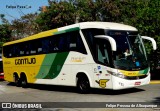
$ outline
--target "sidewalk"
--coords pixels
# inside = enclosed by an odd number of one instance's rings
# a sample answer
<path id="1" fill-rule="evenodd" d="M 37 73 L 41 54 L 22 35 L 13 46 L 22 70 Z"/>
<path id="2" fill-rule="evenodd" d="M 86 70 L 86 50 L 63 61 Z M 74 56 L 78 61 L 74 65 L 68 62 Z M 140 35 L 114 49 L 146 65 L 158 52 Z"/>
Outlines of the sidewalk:
<path id="1" fill-rule="evenodd" d="M 151 79 L 150 84 L 160 84 L 160 80 L 152 80 Z"/>

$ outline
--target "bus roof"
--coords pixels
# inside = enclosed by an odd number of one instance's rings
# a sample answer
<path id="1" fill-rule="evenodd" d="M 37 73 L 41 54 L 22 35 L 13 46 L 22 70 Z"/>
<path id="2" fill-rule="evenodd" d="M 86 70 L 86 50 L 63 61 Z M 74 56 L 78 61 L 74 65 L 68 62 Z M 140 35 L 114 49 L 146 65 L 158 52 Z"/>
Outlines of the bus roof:
<path id="1" fill-rule="evenodd" d="M 42 32 L 39 33 L 31 36 L 26 37 L 22 39 L 17 40 L 5 43 L 3 46 L 12 44 L 21 42 L 26 41 L 27 41 L 31 40 L 45 37 L 54 35 L 62 33 L 69 32 L 73 30 L 85 29 L 90 28 L 106 29 L 113 30 L 122 30 L 133 31 L 137 31 L 137 29 L 136 28 L 131 26 L 118 23 L 108 22 L 83 22 L 75 24 L 62 27 L 55 29 L 50 30 Z"/>
<path id="2" fill-rule="evenodd" d="M 85 23 L 80 23 L 80 25 L 81 29 L 92 28 L 100 28 L 112 30 L 123 30 L 132 31 L 136 31 L 138 30 L 134 27 L 127 25 L 125 25 L 120 23 L 108 22 L 83 22 Z"/>

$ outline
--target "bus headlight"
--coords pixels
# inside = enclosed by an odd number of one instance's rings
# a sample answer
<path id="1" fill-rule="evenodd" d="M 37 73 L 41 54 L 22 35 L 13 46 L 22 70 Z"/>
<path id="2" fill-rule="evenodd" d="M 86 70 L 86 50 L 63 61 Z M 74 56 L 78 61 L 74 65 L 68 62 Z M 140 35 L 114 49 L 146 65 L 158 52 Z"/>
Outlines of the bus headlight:
<path id="1" fill-rule="evenodd" d="M 125 75 L 122 73 L 121 72 L 117 73 L 109 71 L 107 72 L 114 76 L 121 78 L 125 78 Z"/>
<path id="2" fill-rule="evenodd" d="M 113 75 L 121 78 L 125 78 L 125 76 L 121 73 L 113 73 Z"/>

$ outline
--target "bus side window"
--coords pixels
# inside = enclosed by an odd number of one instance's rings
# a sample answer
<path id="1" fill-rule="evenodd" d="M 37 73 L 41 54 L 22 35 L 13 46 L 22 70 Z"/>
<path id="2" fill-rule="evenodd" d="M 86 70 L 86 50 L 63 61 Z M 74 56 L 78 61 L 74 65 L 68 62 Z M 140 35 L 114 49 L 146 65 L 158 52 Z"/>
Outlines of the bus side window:
<path id="1" fill-rule="evenodd" d="M 12 44 L 11 46 L 6 46 L 9 48 L 6 50 L 9 50 L 8 55 L 9 53 L 8 57 L 13 57 L 13 52 L 14 48 Z"/>
<path id="2" fill-rule="evenodd" d="M 41 54 L 42 52 L 42 39 L 37 39 L 39 40 L 35 40 L 36 44 L 36 50 L 37 54 Z"/>
<path id="3" fill-rule="evenodd" d="M 64 46 L 66 41 L 65 40 L 64 36 L 62 34 L 60 38 L 59 37 L 59 42 L 58 46 L 59 50 L 63 52 L 65 48 Z"/>
<path id="4" fill-rule="evenodd" d="M 81 37 L 79 34 L 77 37 L 77 51 L 83 53 L 83 54 L 87 54 L 86 50 Z"/>
<path id="5" fill-rule="evenodd" d="M 25 54 L 25 50 L 24 52 L 26 43 L 22 44 L 22 43 L 19 44 L 20 50 L 20 56 L 23 56 Z"/>
<path id="6" fill-rule="evenodd" d="M 14 45 L 13 48 L 12 52 L 13 56 L 11 57 L 16 57 L 20 56 L 20 52 L 19 45 Z"/>
<path id="7" fill-rule="evenodd" d="M 42 52 L 42 44 L 41 40 L 34 40 L 30 42 L 30 46 L 31 50 L 30 48 L 30 54 L 41 54 Z"/>
<path id="8" fill-rule="evenodd" d="M 7 56 L 7 58 L 12 56 L 11 49 L 11 47 L 10 46 L 7 46 L 3 47 L 3 53 L 6 58 Z"/>
<path id="9" fill-rule="evenodd" d="M 30 47 L 31 45 L 30 54 L 36 54 L 37 46 L 36 48 L 36 43 L 33 42 L 35 41 L 31 41 L 31 43 Z"/>
<path id="10" fill-rule="evenodd" d="M 70 35 L 71 34 L 67 33 L 63 35 L 64 39 L 64 43 L 63 50 L 65 51 L 69 51 L 69 46 L 70 48 L 69 44 L 70 46 Z"/>
<path id="11" fill-rule="evenodd" d="M 39 54 L 40 53 L 42 52 L 42 48 L 40 47 L 39 46 L 37 50 Z"/>
<path id="12" fill-rule="evenodd" d="M 77 39 L 76 33 L 74 32 L 72 32 L 70 37 L 70 41 L 69 45 L 70 51 L 76 51 L 77 45 L 76 40 L 77 42 L 76 38 Z"/>
<path id="13" fill-rule="evenodd" d="M 71 33 L 70 42 L 70 49 L 71 51 L 75 51 L 85 54 L 87 54 L 86 50 L 81 37 L 79 33 L 79 31 L 76 31 Z"/>
<path id="14" fill-rule="evenodd" d="M 59 37 L 58 39 L 55 35 L 55 37 L 49 39 L 49 52 L 51 53 L 56 52 L 60 49 L 58 49 L 58 45 L 57 45 L 59 41 Z"/>
<path id="15" fill-rule="evenodd" d="M 50 49 L 49 44 L 50 43 L 49 39 L 46 39 L 42 40 L 42 49 L 43 53 L 49 53 L 49 47 Z"/>
<path id="16" fill-rule="evenodd" d="M 25 45 L 25 55 L 29 55 L 30 53 L 30 45 L 28 41 Z"/>

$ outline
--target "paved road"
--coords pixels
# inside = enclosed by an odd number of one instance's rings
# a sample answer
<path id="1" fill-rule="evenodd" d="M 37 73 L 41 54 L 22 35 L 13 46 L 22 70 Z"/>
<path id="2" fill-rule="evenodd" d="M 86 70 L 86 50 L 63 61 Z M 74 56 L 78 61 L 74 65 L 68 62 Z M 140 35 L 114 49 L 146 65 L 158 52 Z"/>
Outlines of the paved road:
<path id="1" fill-rule="evenodd" d="M 24 89 L 24 88 L 13 86 L 15 85 L 10 84 L 5 81 L 0 81 L 0 102 L 107 102 L 149 102 L 153 104 L 158 103 L 156 102 L 160 103 L 160 84 L 152 84 L 135 88 L 134 88 L 123 90 L 116 91 L 100 89 L 92 89 L 90 94 L 81 94 L 77 93 L 76 88 L 72 87 L 57 86 L 37 85 L 29 85 L 29 88 Z M 88 111 L 91 109 L 85 108 L 80 109 L 74 108 L 58 108 L 54 109 L 47 109 L 45 110 L 64 111 L 73 111 L 80 111 L 84 110 Z M 109 111 L 125 110 L 123 108 L 120 109 L 104 108 L 93 109 L 99 111 Z M 148 109 L 144 109 L 145 111 L 148 110 L 159 110 L 154 108 L 146 108 Z M 132 111 L 131 110 L 131 109 L 124 108 L 126 110 Z M 132 110 L 136 111 L 139 109 L 133 109 Z M 140 108 L 140 110 L 143 110 L 143 109 Z"/>

